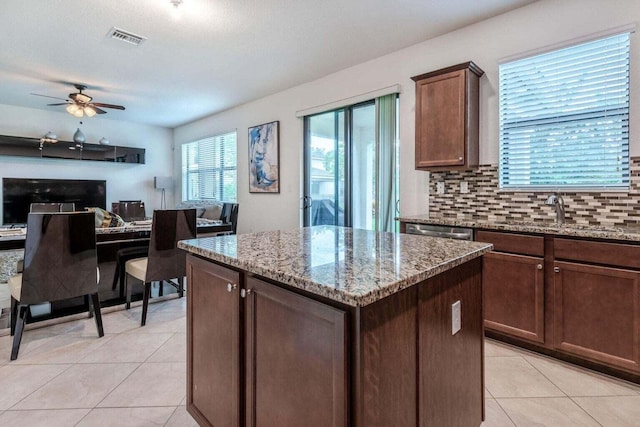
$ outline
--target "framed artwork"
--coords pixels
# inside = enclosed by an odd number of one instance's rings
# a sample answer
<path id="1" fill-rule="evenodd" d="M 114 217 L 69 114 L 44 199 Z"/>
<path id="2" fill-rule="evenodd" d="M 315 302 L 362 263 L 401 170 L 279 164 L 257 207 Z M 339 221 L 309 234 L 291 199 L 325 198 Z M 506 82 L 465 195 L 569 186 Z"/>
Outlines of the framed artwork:
<path id="1" fill-rule="evenodd" d="M 249 180 L 249 189 L 250 193 L 280 193 L 279 178 L 279 121 L 275 121 L 270 123 L 254 126 L 249 128 L 249 155 L 250 163 L 249 171 L 250 175 Z"/>

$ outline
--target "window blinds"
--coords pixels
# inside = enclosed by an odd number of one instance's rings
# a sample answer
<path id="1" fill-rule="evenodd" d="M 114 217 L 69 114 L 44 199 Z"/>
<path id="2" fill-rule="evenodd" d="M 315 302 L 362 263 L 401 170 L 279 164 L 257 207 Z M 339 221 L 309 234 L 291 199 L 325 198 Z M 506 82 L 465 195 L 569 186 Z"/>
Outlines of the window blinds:
<path id="1" fill-rule="evenodd" d="M 590 188 L 594 187 L 629 188 L 629 33 L 625 33 L 500 65 L 500 187 L 505 188 L 539 187 L 544 188 Z"/>
<path id="2" fill-rule="evenodd" d="M 237 193 L 237 153 L 236 132 L 211 137 L 182 145 L 183 176 L 183 200 L 203 200 L 210 199 L 235 202 Z"/>

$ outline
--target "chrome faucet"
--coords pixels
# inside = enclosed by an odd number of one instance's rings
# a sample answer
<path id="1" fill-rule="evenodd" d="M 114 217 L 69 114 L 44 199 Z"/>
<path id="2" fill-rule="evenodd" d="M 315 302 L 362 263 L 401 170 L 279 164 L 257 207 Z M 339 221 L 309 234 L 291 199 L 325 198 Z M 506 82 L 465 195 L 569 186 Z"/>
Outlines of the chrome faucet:
<path id="1" fill-rule="evenodd" d="M 547 205 L 551 205 L 555 207 L 556 213 L 556 224 L 563 224 L 565 220 L 565 214 L 564 201 L 560 193 L 556 192 L 548 197 L 545 203 Z"/>

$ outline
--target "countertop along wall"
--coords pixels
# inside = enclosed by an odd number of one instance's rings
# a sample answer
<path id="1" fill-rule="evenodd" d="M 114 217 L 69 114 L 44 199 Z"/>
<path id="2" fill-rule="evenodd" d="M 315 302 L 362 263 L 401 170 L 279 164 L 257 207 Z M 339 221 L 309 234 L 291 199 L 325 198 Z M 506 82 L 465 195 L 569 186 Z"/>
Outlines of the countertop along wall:
<path id="1" fill-rule="evenodd" d="M 113 120 L 97 117 L 84 118 L 81 128 L 86 137 L 88 143 L 96 143 L 101 137 L 106 137 L 112 145 L 118 145 L 145 148 L 146 163 L 143 165 L 88 161 L 28 158 L 0 156 L 0 177 L 23 178 L 93 179 L 107 180 L 107 209 L 113 201 L 139 199 L 144 200 L 148 216 L 155 209 L 160 208 L 161 191 L 153 189 L 153 176 L 170 176 L 173 169 L 173 129 Z M 0 104 L 0 135 L 8 135 L 30 137 L 40 137 L 50 130 L 56 134 L 60 140 L 72 141 L 80 120 L 65 112 L 58 112 L 4 105 Z M 167 192 L 167 206 L 174 207 L 173 192 Z M 2 217 L 2 207 L 0 202 L 0 220 Z"/>
<path id="2" fill-rule="evenodd" d="M 240 204 L 239 233 L 298 227 L 301 223 L 300 200 L 302 192 L 303 124 L 295 115 L 296 111 L 340 100 L 397 84 L 401 84 L 400 105 L 400 206 L 401 216 L 428 212 L 429 173 L 414 170 L 415 94 L 412 76 L 472 60 L 485 71 L 480 88 L 480 164 L 498 164 L 498 64 L 502 59 L 551 46 L 630 24 L 640 21 L 640 0 L 542 0 L 530 5 L 338 72 L 325 77 L 175 128 L 174 175 L 180 177 L 180 145 L 195 139 L 238 129 L 238 200 Z M 248 126 L 280 120 L 280 146 L 281 194 L 248 194 Z M 633 35 L 631 45 L 631 99 L 633 104 L 640 92 L 640 56 L 637 35 Z M 635 135 L 640 122 L 640 109 L 631 108 L 631 156 L 640 156 L 640 140 Z M 387 31 L 397 31 L 400 25 L 392 22 Z M 175 196 L 178 201 L 181 196 L 179 187 Z"/>

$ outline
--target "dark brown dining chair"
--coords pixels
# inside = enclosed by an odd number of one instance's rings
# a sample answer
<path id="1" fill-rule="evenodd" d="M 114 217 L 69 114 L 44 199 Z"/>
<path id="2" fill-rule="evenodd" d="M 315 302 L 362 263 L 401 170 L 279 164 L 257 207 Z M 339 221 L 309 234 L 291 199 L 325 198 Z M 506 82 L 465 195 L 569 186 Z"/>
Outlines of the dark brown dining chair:
<path id="1" fill-rule="evenodd" d="M 64 202 L 59 203 L 57 202 L 49 202 L 45 203 L 30 203 L 30 213 L 40 213 L 63 212 L 75 212 L 75 203 L 71 202 L 70 203 Z M 16 268 L 17 273 L 21 273 L 23 269 L 24 260 L 20 259 L 22 260 L 17 261 Z"/>
<path id="2" fill-rule="evenodd" d="M 134 246 L 118 250 L 116 254 L 115 270 L 112 283 L 112 290 L 115 290 L 120 284 L 120 298 L 124 297 L 125 277 L 125 270 L 124 266 L 127 261 L 133 259 L 147 256 L 148 250 L 147 246 Z M 146 218 L 145 205 L 141 200 L 131 200 L 127 201 L 119 200 L 121 201 L 112 203 L 112 211 L 122 217 L 127 222 L 144 220 Z"/>
<path id="3" fill-rule="evenodd" d="M 126 262 L 125 269 L 127 276 L 126 282 L 127 296 L 126 303 L 128 308 L 131 300 L 131 287 L 128 283 L 130 276 L 144 282 L 143 303 L 141 326 L 145 326 L 151 287 L 151 282 L 158 281 L 162 287 L 165 281 L 177 287 L 180 297 L 183 297 L 184 285 L 184 278 L 186 274 L 186 253 L 177 247 L 177 242 L 181 240 L 196 238 L 196 209 L 187 209 L 185 210 L 155 210 L 153 215 L 151 235 L 147 257 L 130 260 Z"/>
<path id="4" fill-rule="evenodd" d="M 121 201 L 112 203 L 112 211 L 122 217 L 124 221 L 130 222 L 144 220 L 146 217 L 145 206 L 144 202 L 138 200 L 136 201 Z"/>
<path id="5" fill-rule="evenodd" d="M 230 223 L 232 226 L 232 230 L 230 234 L 236 234 L 238 217 L 239 205 L 238 203 L 231 203 L 225 202 L 223 205 L 220 219 L 225 223 Z"/>
<path id="6" fill-rule="evenodd" d="M 11 277 L 8 282 L 11 295 L 11 334 L 14 338 L 10 360 L 16 360 L 30 305 L 51 301 L 57 301 L 82 296 L 90 296 L 93 303 L 93 310 L 99 337 L 104 336 L 98 293 L 99 272 L 97 264 L 94 212 L 76 212 L 72 213 L 30 213 L 28 217 L 24 264 L 24 271 Z"/>

